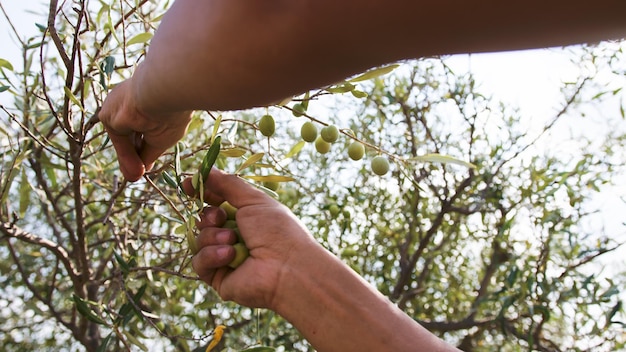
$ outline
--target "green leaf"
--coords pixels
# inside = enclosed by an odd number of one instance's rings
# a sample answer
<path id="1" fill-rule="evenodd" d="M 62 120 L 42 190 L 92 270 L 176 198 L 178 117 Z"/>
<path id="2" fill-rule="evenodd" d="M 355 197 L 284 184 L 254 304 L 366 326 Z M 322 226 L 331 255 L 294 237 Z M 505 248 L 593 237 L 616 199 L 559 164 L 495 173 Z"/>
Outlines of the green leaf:
<path id="1" fill-rule="evenodd" d="M 112 336 L 113 332 L 111 332 L 107 337 L 103 339 L 101 345 L 97 348 L 96 352 L 105 352 L 107 351 L 107 347 L 112 338 Z"/>
<path id="2" fill-rule="evenodd" d="M 19 215 L 23 218 L 30 204 L 30 199 L 31 187 L 29 183 L 25 169 L 22 169 L 21 178 L 20 188 L 19 207 Z"/>
<path id="3" fill-rule="evenodd" d="M 178 189 L 178 185 L 175 179 L 165 171 L 163 171 L 162 174 L 162 176 L 165 182 L 170 186 L 176 189 L 177 187 Z"/>
<path id="4" fill-rule="evenodd" d="M 239 167 L 235 173 L 238 173 L 243 170 L 256 163 L 262 159 L 264 155 L 264 153 L 256 153 L 251 156 Z"/>
<path id="5" fill-rule="evenodd" d="M 149 349 L 141 342 L 134 336 L 134 332 L 124 330 L 124 334 L 130 343 L 138 347 L 143 351 L 149 351 Z"/>
<path id="6" fill-rule="evenodd" d="M 0 68 L 4 68 L 10 71 L 13 71 L 14 69 L 13 65 L 7 60 L 5 59 L 0 58 Z"/>
<path id="7" fill-rule="evenodd" d="M 3 192 L 0 197 L 0 204 L 4 204 L 9 194 L 9 189 L 8 185 L 11 185 L 17 175 L 23 161 L 30 153 L 32 150 L 26 149 L 16 155 L 14 159 L 9 165 L 11 165 L 6 178 L 2 184 L 0 188 Z"/>
<path id="8" fill-rule="evenodd" d="M 325 89 L 328 93 L 339 94 L 350 92 L 354 90 L 356 86 L 348 82 L 342 82 L 344 83 L 331 87 Z"/>
<path id="9" fill-rule="evenodd" d="M 115 251 L 113 253 L 116 260 L 120 266 L 121 269 L 124 274 L 126 274 L 129 272 L 130 266 L 128 262 L 119 254 Z"/>
<path id="10" fill-rule="evenodd" d="M 135 44 L 142 44 L 147 42 L 153 37 L 153 33 L 145 32 L 147 33 L 142 33 L 135 36 L 128 40 L 126 44 L 128 46 Z"/>
<path id="11" fill-rule="evenodd" d="M 222 149 L 220 152 L 221 155 L 227 157 L 232 157 L 236 158 L 241 157 L 247 153 L 245 149 L 237 147 L 233 147 L 235 148 Z"/>
<path id="12" fill-rule="evenodd" d="M 270 352 L 275 351 L 275 348 L 271 347 L 263 346 L 256 346 L 258 347 L 253 347 L 243 350 L 240 351 L 242 352 Z"/>
<path id="13" fill-rule="evenodd" d="M 290 182 L 295 180 L 293 177 L 280 175 L 267 175 L 263 176 L 255 175 L 251 175 L 249 176 L 241 176 L 244 177 L 244 178 L 259 182 Z"/>
<path id="14" fill-rule="evenodd" d="M 287 159 L 288 159 L 298 154 L 303 148 L 306 144 L 306 142 L 304 141 L 300 141 L 293 147 L 292 147 L 290 151 L 286 154 L 284 158 Z"/>
<path id="15" fill-rule="evenodd" d="M 1 93 L 8 90 L 9 88 L 10 90 L 10 86 L 0 86 L 0 93 Z"/>
<path id="16" fill-rule="evenodd" d="M 396 69 L 400 65 L 398 64 L 393 64 L 391 65 L 385 66 L 373 69 L 366 72 L 354 78 L 349 80 L 349 82 L 353 82 L 352 83 L 364 81 L 372 79 L 389 73 Z"/>
<path id="17" fill-rule="evenodd" d="M 221 137 L 217 136 L 209 148 L 203 159 L 200 170 L 202 181 L 206 180 L 220 152 L 221 144 Z"/>
<path id="18" fill-rule="evenodd" d="M 368 94 L 362 91 L 358 90 L 352 90 L 351 93 L 354 97 L 359 98 L 359 99 L 368 97 Z"/>
<path id="19" fill-rule="evenodd" d="M 477 167 L 472 164 L 450 156 L 433 153 L 434 154 L 428 154 L 421 156 L 415 157 L 408 160 L 412 160 L 410 161 L 425 162 L 439 163 L 448 164 L 454 164 L 463 166 L 474 169 Z"/>
<path id="20" fill-rule="evenodd" d="M 75 304 L 77 311 L 82 315 L 88 319 L 88 320 L 101 325 L 106 325 L 106 322 L 96 314 L 94 310 L 90 307 L 86 301 L 74 294 L 73 293 L 72 298 Z"/>
<path id="21" fill-rule="evenodd" d="M 71 91 L 69 87 L 65 86 L 64 89 L 66 96 L 77 106 L 81 109 L 81 111 L 85 112 L 85 111 L 81 103 L 77 98 Z"/>
<path id="22" fill-rule="evenodd" d="M 109 79 L 110 78 L 111 78 L 112 73 L 114 72 L 115 66 L 115 57 L 111 56 L 107 56 L 101 65 L 103 71 Z"/>
<path id="23" fill-rule="evenodd" d="M 211 143 L 214 143 L 214 141 L 216 138 L 219 131 L 219 128 L 221 124 L 222 120 L 222 115 L 219 115 L 214 124 L 212 133 L 211 138 Z"/>

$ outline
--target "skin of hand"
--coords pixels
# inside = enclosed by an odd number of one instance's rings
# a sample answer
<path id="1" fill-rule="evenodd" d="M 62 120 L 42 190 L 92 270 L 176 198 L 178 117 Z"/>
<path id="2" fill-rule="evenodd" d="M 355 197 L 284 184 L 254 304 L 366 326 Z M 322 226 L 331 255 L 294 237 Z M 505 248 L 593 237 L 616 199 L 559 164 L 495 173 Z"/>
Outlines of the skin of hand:
<path id="1" fill-rule="evenodd" d="M 157 113 L 142 113 L 140 107 L 136 104 L 133 78 L 121 83 L 111 90 L 104 102 L 98 116 L 108 134 L 117 154 L 120 168 L 125 178 L 131 181 L 135 181 L 142 177 L 145 172 L 151 169 L 156 159 L 169 148 L 179 141 L 184 135 L 191 118 L 191 111 L 161 114 Z"/>
<path id="2" fill-rule="evenodd" d="M 286 207 L 259 190 L 247 184 L 236 176 L 225 174 L 214 168 L 205 184 L 204 201 L 214 206 L 205 208 L 198 225 L 199 233 L 197 240 L 199 251 L 193 258 L 193 266 L 200 279 L 213 287 L 223 299 L 233 301 L 251 307 L 272 308 L 276 289 L 279 284 L 282 269 L 289 266 L 290 253 L 310 250 L 318 246 L 306 229 Z M 226 212 L 217 206 L 225 200 L 237 208 L 237 224 L 251 255 L 235 270 L 226 267 L 235 256 L 235 251 L 232 246 L 237 240 L 236 234 L 230 229 L 221 227 L 226 220 Z M 190 179 L 186 179 L 182 185 L 188 194 L 194 194 Z"/>
<path id="3" fill-rule="evenodd" d="M 197 238 L 199 251 L 193 258 L 193 268 L 202 280 L 212 286 L 223 299 L 230 300 L 249 307 L 269 308 L 285 318 L 296 327 L 317 351 L 334 352 L 358 350 L 387 351 L 457 351 L 454 347 L 446 344 L 414 321 L 337 258 L 317 243 L 300 221 L 283 205 L 237 177 L 213 169 L 205 183 L 204 199 L 212 206 L 205 209 L 198 225 L 200 232 Z M 251 254 L 240 266 L 233 270 L 226 265 L 236 256 L 232 245 L 237 241 L 233 230 L 219 227 L 226 221 L 226 213 L 217 206 L 225 200 L 237 208 L 236 219 L 240 231 Z M 186 179 L 182 185 L 188 194 L 194 194 L 190 179 Z"/>

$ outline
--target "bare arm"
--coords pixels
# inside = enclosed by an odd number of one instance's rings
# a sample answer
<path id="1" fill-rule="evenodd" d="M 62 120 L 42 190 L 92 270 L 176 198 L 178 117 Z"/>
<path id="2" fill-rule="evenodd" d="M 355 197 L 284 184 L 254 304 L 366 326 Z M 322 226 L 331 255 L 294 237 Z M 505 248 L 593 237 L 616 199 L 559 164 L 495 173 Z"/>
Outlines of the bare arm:
<path id="1" fill-rule="evenodd" d="M 104 103 L 100 116 L 116 148 L 121 169 L 128 179 L 136 181 L 165 150 L 176 143 L 184 134 L 191 110 L 231 110 L 266 105 L 317 87 L 333 83 L 374 66 L 399 60 L 433 55 L 535 48 L 589 42 L 626 36 L 626 0 L 530 0 L 524 1 L 476 0 L 177 0 L 165 16 L 151 43 L 148 54 L 131 79 L 112 92 Z"/>
<path id="2" fill-rule="evenodd" d="M 390 0 L 339 1 L 333 0 L 268 0 L 262 1 L 240 0 L 177 0 L 163 21 L 152 43 L 143 67 L 138 73 L 138 91 L 140 104 L 148 111 L 161 109 L 176 110 L 200 109 L 211 110 L 239 109 L 268 104 L 282 98 L 337 81 L 371 67 L 398 60 L 442 54 L 495 51 L 544 47 L 589 42 L 626 36 L 626 2 L 622 0 L 541 0 L 519 1 L 484 0 L 444 0 L 440 1 Z"/>
<path id="3" fill-rule="evenodd" d="M 285 206 L 234 176 L 213 169 L 206 183 L 205 199 L 216 206 L 226 200 L 238 208 L 236 219 L 241 235 L 250 251 L 250 256 L 235 271 L 225 266 L 235 257 L 232 245 L 237 238 L 233 230 L 221 228 L 226 217 L 222 210 L 216 207 L 205 209 L 199 228 L 198 243 L 201 249 L 193 258 L 193 267 L 201 279 L 214 287 L 221 297 L 251 307 L 270 308 L 291 322 L 318 351 L 389 351 L 408 352 L 455 351 L 453 347 L 446 344 L 419 325 L 348 267 L 319 244 Z M 192 192 L 189 179 L 183 184 L 188 192 Z"/>

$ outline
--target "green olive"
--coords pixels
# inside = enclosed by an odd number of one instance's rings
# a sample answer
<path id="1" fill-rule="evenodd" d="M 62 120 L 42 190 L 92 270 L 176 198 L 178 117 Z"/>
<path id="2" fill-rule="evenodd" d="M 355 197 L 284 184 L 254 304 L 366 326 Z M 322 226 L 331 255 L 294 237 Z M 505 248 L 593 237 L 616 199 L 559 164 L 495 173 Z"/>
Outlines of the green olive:
<path id="1" fill-rule="evenodd" d="M 263 115 L 258 124 L 260 132 L 265 136 L 267 137 L 271 137 L 275 132 L 275 123 L 274 118 L 270 115 Z"/>
<path id="2" fill-rule="evenodd" d="M 241 243 L 237 243 L 233 245 L 233 246 L 236 252 L 235 258 L 228 264 L 228 266 L 234 269 L 238 267 L 246 260 L 249 255 L 249 251 L 245 244 Z"/>
<path id="3" fill-rule="evenodd" d="M 348 149 L 348 153 L 349 157 L 353 160 L 359 160 L 363 158 L 365 152 L 365 148 L 363 144 L 357 141 L 353 141 L 349 146 Z"/>
<path id="4" fill-rule="evenodd" d="M 387 158 L 383 156 L 375 156 L 371 161 L 371 168 L 373 172 L 377 175 L 381 176 L 386 174 L 389 170 L 389 162 Z"/>
<path id="5" fill-rule="evenodd" d="M 321 136 L 317 138 L 315 142 L 315 147 L 317 151 L 321 154 L 325 154 L 329 152 L 330 150 L 331 144 L 322 139 Z"/>
<path id="6" fill-rule="evenodd" d="M 234 220 L 230 219 L 226 221 L 222 227 L 224 228 L 235 229 L 238 227 L 237 222 Z"/>
<path id="7" fill-rule="evenodd" d="M 324 140 L 325 141 L 329 143 L 333 143 L 337 140 L 339 136 L 339 132 L 337 128 L 333 125 L 330 125 L 323 128 L 322 128 L 321 132 L 321 136 Z"/>
<path id="8" fill-rule="evenodd" d="M 292 108 L 292 112 L 295 117 L 299 117 L 303 116 L 306 110 L 303 104 L 299 103 L 295 103 Z"/>
<path id="9" fill-rule="evenodd" d="M 265 181 L 264 183 L 263 181 L 263 186 L 273 191 L 277 191 L 279 189 L 280 185 L 280 183 L 278 182 Z"/>
<path id="10" fill-rule="evenodd" d="M 225 201 L 220 205 L 220 209 L 221 208 L 226 212 L 228 221 L 229 220 L 235 220 L 235 216 L 237 211 L 237 208 L 236 208 L 226 201 Z"/>
<path id="11" fill-rule="evenodd" d="M 303 140 L 310 143 L 315 141 L 317 137 L 318 133 L 317 128 L 313 122 L 309 121 L 307 121 L 302 125 L 301 130 L 301 136 Z"/>

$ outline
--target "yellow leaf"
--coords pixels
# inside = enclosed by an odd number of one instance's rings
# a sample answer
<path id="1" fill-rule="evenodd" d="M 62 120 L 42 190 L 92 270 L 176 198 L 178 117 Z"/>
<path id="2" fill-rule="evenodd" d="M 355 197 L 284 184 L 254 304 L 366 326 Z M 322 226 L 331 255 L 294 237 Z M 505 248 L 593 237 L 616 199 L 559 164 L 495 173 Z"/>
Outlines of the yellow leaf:
<path id="1" fill-rule="evenodd" d="M 232 148 L 222 149 L 220 153 L 220 154 L 226 157 L 240 157 L 246 154 L 247 151 L 245 149 L 237 147 Z"/>
<path id="2" fill-rule="evenodd" d="M 145 32 L 147 33 L 142 33 L 135 36 L 128 40 L 129 41 L 125 44 L 128 46 L 135 44 L 142 44 L 147 42 L 153 37 L 153 33 L 149 33 Z"/>
<path id="3" fill-rule="evenodd" d="M 222 115 L 219 115 L 214 124 L 212 133 L 211 138 L 211 143 L 213 143 L 216 137 L 220 127 L 222 120 Z"/>
<path id="4" fill-rule="evenodd" d="M 248 176 L 243 176 L 243 177 L 254 181 L 261 182 L 290 182 L 295 180 L 293 177 L 280 175 L 266 175 L 262 176 L 256 175 L 252 175 Z"/>
<path id="5" fill-rule="evenodd" d="M 433 153 L 434 154 L 428 154 L 410 159 L 415 161 L 422 162 L 428 162 L 448 164 L 455 164 L 463 166 L 474 169 L 477 167 L 470 163 L 450 156 Z"/>
<path id="6" fill-rule="evenodd" d="M 302 150 L 306 143 L 305 141 L 300 141 L 293 147 L 291 149 L 285 156 L 284 158 L 287 159 L 292 157 L 296 155 Z"/>
<path id="7" fill-rule="evenodd" d="M 223 325 L 220 325 L 216 326 L 213 332 L 213 338 L 207 347 L 206 351 L 204 352 L 211 352 L 215 347 L 221 340 L 223 336 L 224 330 L 226 327 Z"/>
<path id="8" fill-rule="evenodd" d="M 81 111 L 85 112 L 85 111 L 81 103 L 77 98 L 66 85 L 64 88 L 64 89 L 66 96 L 77 106 L 81 109 Z"/>
<path id="9" fill-rule="evenodd" d="M 236 173 L 238 173 L 244 169 L 256 163 L 262 159 L 264 155 L 264 153 L 256 153 L 249 157 L 238 169 Z"/>
<path id="10" fill-rule="evenodd" d="M 386 66 L 385 66 L 373 69 L 366 72 L 354 78 L 349 80 L 349 82 L 356 83 L 354 82 L 359 82 L 369 80 L 386 74 L 391 72 L 396 69 L 399 65 L 400 64 L 394 64 Z"/>

